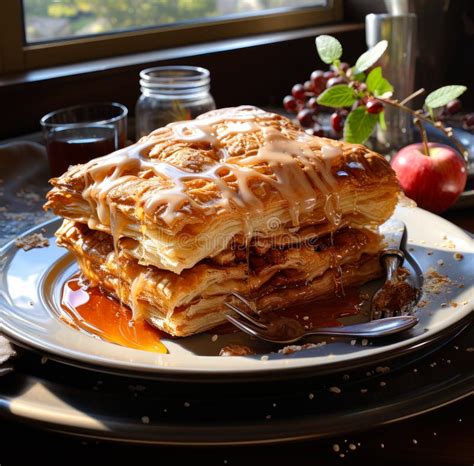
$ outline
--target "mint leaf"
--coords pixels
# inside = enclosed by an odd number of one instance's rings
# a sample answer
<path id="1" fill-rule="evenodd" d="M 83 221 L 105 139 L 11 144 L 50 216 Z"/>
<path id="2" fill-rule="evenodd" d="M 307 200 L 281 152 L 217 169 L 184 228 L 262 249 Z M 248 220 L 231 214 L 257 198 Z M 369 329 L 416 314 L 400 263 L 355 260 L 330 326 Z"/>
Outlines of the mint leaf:
<path id="1" fill-rule="evenodd" d="M 332 64 L 336 60 L 340 59 L 342 52 L 342 46 L 339 41 L 335 38 L 331 36 L 327 35 L 321 35 L 316 38 L 316 45 L 318 53 L 322 61 L 327 64 Z"/>
<path id="2" fill-rule="evenodd" d="M 348 86 L 344 84 L 339 84 L 327 89 L 321 94 L 318 96 L 317 101 L 319 104 L 331 107 L 347 107 L 352 105 L 356 100 L 356 96 L 354 90 Z"/>
<path id="3" fill-rule="evenodd" d="M 355 65 L 356 74 L 366 70 L 376 63 L 383 54 L 388 46 L 388 42 L 386 40 L 382 40 L 359 57 Z"/>
<path id="4" fill-rule="evenodd" d="M 385 118 L 385 111 L 381 111 L 378 116 L 379 120 L 378 122 L 382 130 L 386 131 L 387 129 Z"/>
<path id="5" fill-rule="evenodd" d="M 467 90 L 466 86 L 458 85 L 449 85 L 440 88 L 432 92 L 427 96 L 425 101 L 425 105 L 430 109 L 441 107 L 447 104 L 452 100 L 457 98 Z"/>
<path id="6" fill-rule="evenodd" d="M 344 130 L 344 140 L 351 143 L 364 143 L 372 133 L 376 125 L 378 119 L 378 115 L 367 113 L 365 107 L 358 107 L 349 114 L 345 123 Z"/>
<path id="7" fill-rule="evenodd" d="M 377 97 L 382 97 L 386 98 L 391 96 L 393 92 L 393 87 L 382 75 L 382 70 L 380 66 L 370 71 L 367 77 L 366 82 L 368 90 Z"/>

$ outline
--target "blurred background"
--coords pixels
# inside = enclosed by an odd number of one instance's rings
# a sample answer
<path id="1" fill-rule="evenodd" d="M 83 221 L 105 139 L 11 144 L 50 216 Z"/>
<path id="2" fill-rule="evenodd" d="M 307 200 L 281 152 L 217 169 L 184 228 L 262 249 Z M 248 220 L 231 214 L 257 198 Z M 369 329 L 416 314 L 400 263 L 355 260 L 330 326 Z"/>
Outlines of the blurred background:
<path id="1" fill-rule="evenodd" d="M 465 0 L 207 0 L 19 0 L 4 3 L 1 26 L 0 97 L 3 109 L 0 139 L 7 139 L 38 131 L 41 116 L 52 110 L 85 102 L 110 101 L 120 102 L 129 108 L 129 118 L 133 119 L 135 103 L 140 95 L 139 72 L 146 67 L 183 64 L 206 67 L 211 73 L 211 91 L 218 108 L 246 103 L 264 106 L 278 106 L 293 84 L 302 81 L 314 70 L 323 66 L 315 52 L 314 37 L 322 33 L 336 36 L 344 45 L 344 61 L 352 62 L 366 49 L 365 16 L 370 13 L 411 12 L 417 14 L 415 88 L 422 86 L 429 91 L 447 83 L 472 84 L 474 20 L 474 2 Z M 474 92 L 468 91 L 463 98 L 465 108 L 474 108 Z"/>

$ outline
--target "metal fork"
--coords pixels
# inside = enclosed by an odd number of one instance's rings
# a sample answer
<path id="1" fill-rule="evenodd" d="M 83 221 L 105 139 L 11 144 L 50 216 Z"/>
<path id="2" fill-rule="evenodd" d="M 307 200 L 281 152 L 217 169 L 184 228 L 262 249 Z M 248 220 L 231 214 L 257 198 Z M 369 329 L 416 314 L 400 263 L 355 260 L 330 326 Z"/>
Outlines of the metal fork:
<path id="1" fill-rule="evenodd" d="M 399 277 L 398 271 L 406 259 L 414 266 L 415 265 L 406 249 L 407 235 L 406 225 L 402 221 L 395 219 L 391 219 L 387 224 L 396 229 L 387 239 L 393 243 L 389 247 L 383 250 L 380 254 L 380 262 L 386 273 L 385 280 L 383 284 L 372 297 L 370 305 L 370 310 L 371 320 L 381 318 L 385 318 L 403 315 L 411 311 L 418 300 L 420 296 L 420 289 L 412 287 L 409 283 Z"/>
<path id="2" fill-rule="evenodd" d="M 411 328 L 419 322 L 415 316 L 401 316 L 378 319 L 363 323 L 337 327 L 327 327 L 308 330 L 297 320 L 275 315 L 269 316 L 259 315 L 253 303 L 241 295 L 235 292 L 231 294 L 249 309 L 248 312 L 229 302 L 224 303 L 227 308 L 237 314 L 241 318 L 237 318 L 230 314 L 226 314 L 227 320 L 244 332 L 257 338 L 274 343 L 283 344 L 291 344 L 311 335 L 328 336 L 340 336 L 354 338 L 370 338 L 381 337 L 394 334 Z"/>

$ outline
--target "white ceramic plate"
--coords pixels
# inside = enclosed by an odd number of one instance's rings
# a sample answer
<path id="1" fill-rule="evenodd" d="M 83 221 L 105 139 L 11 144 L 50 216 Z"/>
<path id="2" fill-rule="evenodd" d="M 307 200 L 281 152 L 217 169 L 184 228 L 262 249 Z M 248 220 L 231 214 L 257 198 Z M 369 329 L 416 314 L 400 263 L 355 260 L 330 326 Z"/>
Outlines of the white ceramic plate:
<path id="1" fill-rule="evenodd" d="M 0 251 L 0 331 L 17 343 L 38 350 L 51 358 L 75 365 L 107 371 L 178 380 L 190 379 L 206 381 L 229 381 L 237 379 L 263 379 L 315 374 L 373 363 L 412 351 L 441 336 L 445 331 L 470 315 L 474 304 L 474 241 L 464 232 L 442 218 L 417 208 L 399 207 L 394 216 L 405 222 L 408 232 L 408 246 L 414 259 L 425 272 L 432 268 L 452 281 L 437 294 L 429 291 L 430 279 L 425 283 L 429 286 L 421 300 L 424 306 L 416 310 L 420 323 L 411 331 L 390 340 L 376 340 L 365 346 L 358 341 L 355 345 L 347 340 L 331 340 L 325 345 L 287 355 L 271 352 L 262 360 L 261 354 L 242 357 L 218 357 L 219 349 L 230 343 L 249 343 L 244 335 L 223 335 L 213 342 L 210 334 L 178 339 L 163 340 L 170 354 L 160 354 L 122 347 L 75 330 L 57 318 L 61 287 L 65 280 L 78 270 L 72 256 L 54 243 L 53 235 L 60 221 L 54 220 L 29 231 L 25 235 L 40 231 L 50 239 L 50 247 L 23 251 L 10 242 Z M 275 349 L 264 345 L 260 348 L 263 354 Z M 462 254 L 462 260 L 456 260 L 454 252 Z"/>

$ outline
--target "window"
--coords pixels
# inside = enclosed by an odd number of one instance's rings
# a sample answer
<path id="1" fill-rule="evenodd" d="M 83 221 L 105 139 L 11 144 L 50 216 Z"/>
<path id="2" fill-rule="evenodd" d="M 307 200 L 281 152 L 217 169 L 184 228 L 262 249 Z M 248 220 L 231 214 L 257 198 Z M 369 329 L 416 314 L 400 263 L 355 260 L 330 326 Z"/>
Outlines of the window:
<path id="1" fill-rule="evenodd" d="M 157 0 L 141 1 L 127 0 L 123 1 L 85 0 L 23 0 L 26 43 L 31 43 L 61 39 L 126 31 L 145 28 L 175 25 L 218 18 L 224 19 L 263 14 L 271 14 L 288 8 L 317 7 L 327 7 L 327 0 L 184 0 Z"/>
<path id="2" fill-rule="evenodd" d="M 5 25 L 0 29 L 1 45 L 1 71 L 11 71 L 29 69 L 170 47 L 301 27 L 307 27 L 341 19 L 341 0 L 9 0 L 2 6 Z"/>

